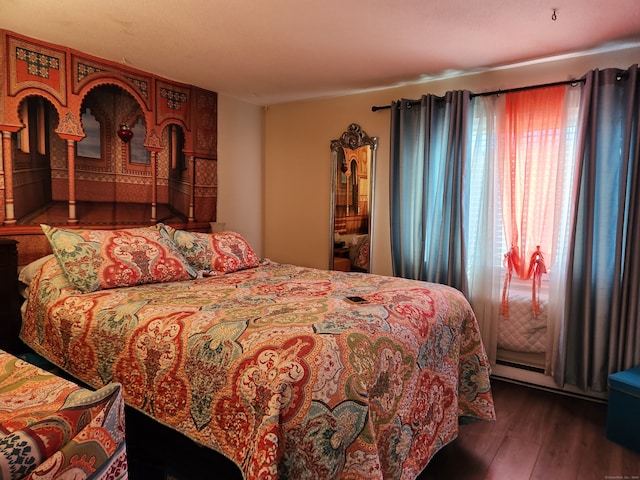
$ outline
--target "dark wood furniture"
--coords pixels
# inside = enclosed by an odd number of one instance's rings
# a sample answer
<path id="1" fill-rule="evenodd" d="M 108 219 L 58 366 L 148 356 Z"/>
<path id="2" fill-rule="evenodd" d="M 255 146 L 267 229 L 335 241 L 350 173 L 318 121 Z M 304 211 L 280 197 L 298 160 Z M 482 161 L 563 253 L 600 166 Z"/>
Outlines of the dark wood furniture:
<path id="1" fill-rule="evenodd" d="M 0 238 L 0 349 L 4 350 L 10 353 L 15 354 L 23 353 L 27 349 L 18 338 L 20 329 L 21 318 L 20 315 L 20 298 L 18 288 L 18 270 L 17 241 L 10 239 Z"/>

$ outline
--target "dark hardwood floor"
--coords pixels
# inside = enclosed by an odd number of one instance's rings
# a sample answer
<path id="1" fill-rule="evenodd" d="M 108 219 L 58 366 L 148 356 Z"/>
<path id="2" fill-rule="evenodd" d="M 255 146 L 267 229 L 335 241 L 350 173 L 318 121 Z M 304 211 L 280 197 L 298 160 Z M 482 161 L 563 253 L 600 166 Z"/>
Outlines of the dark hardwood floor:
<path id="1" fill-rule="evenodd" d="M 604 404 L 498 380 L 492 380 L 497 418 L 495 422 L 481 422 L 461 426 L 458 438 L 438 452 L 418 480 L 442 480 L 446 479 L 477 480 L 571 480 L 640 479 L 640 453 L 635 453 L 607 439 L 605 435 L 607 406 Z"/>
<path id="2" fill-rule="evenodd" d="M 495 422 L 479 422 L 461 426 L 458 438 L 438 452 L 420 476 L 419 480 L 599 480 L 640 480 L 640 453 L 635 453 L 607 439 L 605 433 L 607 408 L 605 404 L 568 396 L 494 379 L 492 383 L 497 418 Z M 127 438 L 131 480 L 159 480 L 242 479 L 236 467 L 210 450 L 196 445 L 184 437 L 165 440 L 161 425 L 147 422 L 137 412 L 127 412 Z"/>

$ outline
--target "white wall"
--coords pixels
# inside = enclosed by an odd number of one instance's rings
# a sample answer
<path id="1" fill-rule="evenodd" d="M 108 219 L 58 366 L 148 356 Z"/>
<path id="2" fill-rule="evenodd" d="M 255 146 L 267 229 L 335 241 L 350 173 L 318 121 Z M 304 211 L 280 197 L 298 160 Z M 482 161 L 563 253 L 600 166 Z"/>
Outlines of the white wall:
<path id="1" fill-rule="evenodd" d="M 259 256 L 263 256 L 263 144 L 264 108 L 242 102 L 232 98 L 219 95 L 218 102 L 218 177 L 217 221 L 226 223 L 226 229 L 236 231 L 244 236 Z"/>
<path id="2" fill-rule="evenodd" d="M 322 100 L 296 102 L 271 106 L 266 112 L 264 141 L 264 255 L 276 261 L 327 269 L 329 262 L 330 141 L 339 137 L 350 123 L 358 123 L 368 135 L 379 137 L 374 193 L 375 197 L 372 248 L 372 273 L 392 275 L 390 251 L 389 208 L 389 110 L 371 112 L 371 105 L 387 105 L 393 100 L 404 98 L 417 98 L 426 93 L 441 95 L 450 90 L 467 89 L 476 93 L 579 78 L 591 69 L 616 67 L 625 68 L 640 61 L 640 46 L 623 50 L 596 54 L 550 59 L 545 62 L 519 65 L 430 82 Z M 222 176 L 219 185 L 225 185 Z"/>

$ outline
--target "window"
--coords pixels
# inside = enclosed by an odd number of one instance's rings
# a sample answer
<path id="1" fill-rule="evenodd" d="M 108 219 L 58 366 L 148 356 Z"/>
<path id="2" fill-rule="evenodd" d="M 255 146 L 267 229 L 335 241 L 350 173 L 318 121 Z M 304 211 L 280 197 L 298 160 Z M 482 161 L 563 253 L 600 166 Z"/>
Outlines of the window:
<path id="1" fill-rule="evenodd" d="M 138 165 L 150 165 L 150 153 L 144 146 L 144 142 L 146 135 L 146 127 L 143 118 L 139 117 L 131 129 L 133 133 L 133 136 L 129 143 L 129 160 L 131 164 Z"/>
<path id="2" fill-rule="evenodd" d="M 469 250 L 467 274 L 470 278 L 478 264 L 488 259 L 504 281 L 507 276 L 519 284 L 526 280 L 533 282 L 534 295 L 546 290 L 547 276 L 565 255 L 571 214 L 570 202 L 575 160 L 579 90 L 561 86 L 554 91 L 534 90 L 487 98 L 478 97 L 474 99 L 471 135 L 471 154 L 469 164 L 469 226 L 466 240 Z M 492 239 L 482 240 L 482 230 L 488 226 Z M 503 288 L 507 299 L 509 281 L 505 281 Z"/>
<path id="3" fill-rule="evenodd" d="M 46 115 L 46 111 L 43 99 L 39 97 L 37 100 L 36 112 L 37 146 L 37 153 L 44 156 L 47 152 L 46 144 L 47 146 L 46 137 L 47 128 Z"/>
<path id="4" fill-rule="evenodd" d="M 494 242 L 500 246 L 499 251 L 505 253 L 510 248 L 505 238 L 503 220 L 503 205 L 500 193 L 500 186 L 496 177 L 492 184 L 491 193 L 485 190 L 488 172 L 495 170 L 495 162 L 497 162 L 497 138 L 498 134 L 495 130 L 496 125 L 500 118 L 496 116 L 487 117 L 492 114 L 483 109 L 475 109 L 472 121 L 472 151 L 470 160 L 469 205 L 470 218 L 468 239 L 472 239 L 476 237 L 482 209 L 486 205 L 488 192 L 492 194 L 493 206 L 492 216 L 495 222 Z M 555 132 L 537 130 L 533 131 L 523 131 L 522 136 L 524 141 L 533 144 L 535 161 L 557 163 L 562 168 L 560 189 L 562 194 L 560 204 L 564 207 L 560 214 L 562 219 L 559 223 L 564 226 L 569 215 L 570 189 L 575 163 L 576 137 L 578 114 L 577 104 L 568 108 L 566 124 L 558 134 L 563 135 L 563 148 L 557 150 L 558 154 L 550 154 L 542 155 L 538 145 L 542 137 L 551 135 Z M 502 255 L 494 257 L 494 266 L 502 268 Z M 561 243 L 566 243 L 567 237 L 567 232 L 563 230 Z M 491 124 L 493 128 L 486 128 L 486 121 Z M 543 191 L 536 196 L 543 197 Z"/>
<path id="5" fill-rule="evenodd" d="M 30 154 L 45 155 L 47 152 L 47 110 L 45 106 L 44 100 L 40 97 L 31 96 L 24 99 L 20 106 L 20 114 L 24 127 L 13 137 L 18 151 L 24 154 Z"/>
<path id="6" fill-rule="evenodd" d="M 170 157 L 170 162 L 171 168 L 175 170 L 178 169 L 183 170 L 187 168 L 186 160 L 183 149 L 184 149 L 184 134 L 182 130 L 179 126 L 171 124 L 168 128 L 168 141 Z"/>
<path id="7" fill-rule="evenodd" d="M 101 124 L 94 116 L 90 108 L 86 108 L 83 112 L 81 118 L 86 137 L 77 143 L 77 155 L 82 157 L 94 159 L 102 159 L 102 153 L 101 130 Z"/>
<path id="8" fill-rule="evenodd" d="M 21 105 L 21 117 L 23 122 L 25 126 L 19 133 L 17 140 L 17 147 L 21 152 L 26 153 L 30 153 L 30 134 L 32 130 L 32 122 L 31 118 L 29 114 L 29 99 L 25 99 Z"/>

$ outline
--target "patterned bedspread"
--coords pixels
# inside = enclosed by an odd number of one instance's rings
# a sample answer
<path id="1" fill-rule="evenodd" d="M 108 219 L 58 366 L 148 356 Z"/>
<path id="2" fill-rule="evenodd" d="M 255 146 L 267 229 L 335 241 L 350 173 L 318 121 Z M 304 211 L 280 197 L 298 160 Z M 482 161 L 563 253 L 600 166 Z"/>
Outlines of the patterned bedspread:
<path id="1" fill-rule="evenodd" d="M 36 351 L 86 383 L 98 388 L 112 381 L 122 383 L 125 402 L 233 460 L 247 479 L 296 478 L 413 479 L 421 472 L 435 452 L 456 437 L 459 418 L 494 419 L 494 412 L 489 379 L 490 369 L 471 307 L 458 291 L 442 285 L 366 274 L 324 271 L 264 261 L 257 267 L 213 277 L 106 290 L 82 294 L 70 287 L 54 258 L 34 278 L 20 337 Z M 344 298 L 349 295 L 363 296 L 368 303 L 355 305 Z"/>
<path id="2" fill-rule="evenodd" d="M 0 350 L 0 479 L 114 479 L 127 479 L 127 463 L 125 443 L 124 406 L 120 385 L 111 384 L 95 392 L 89 391 Z"/>

